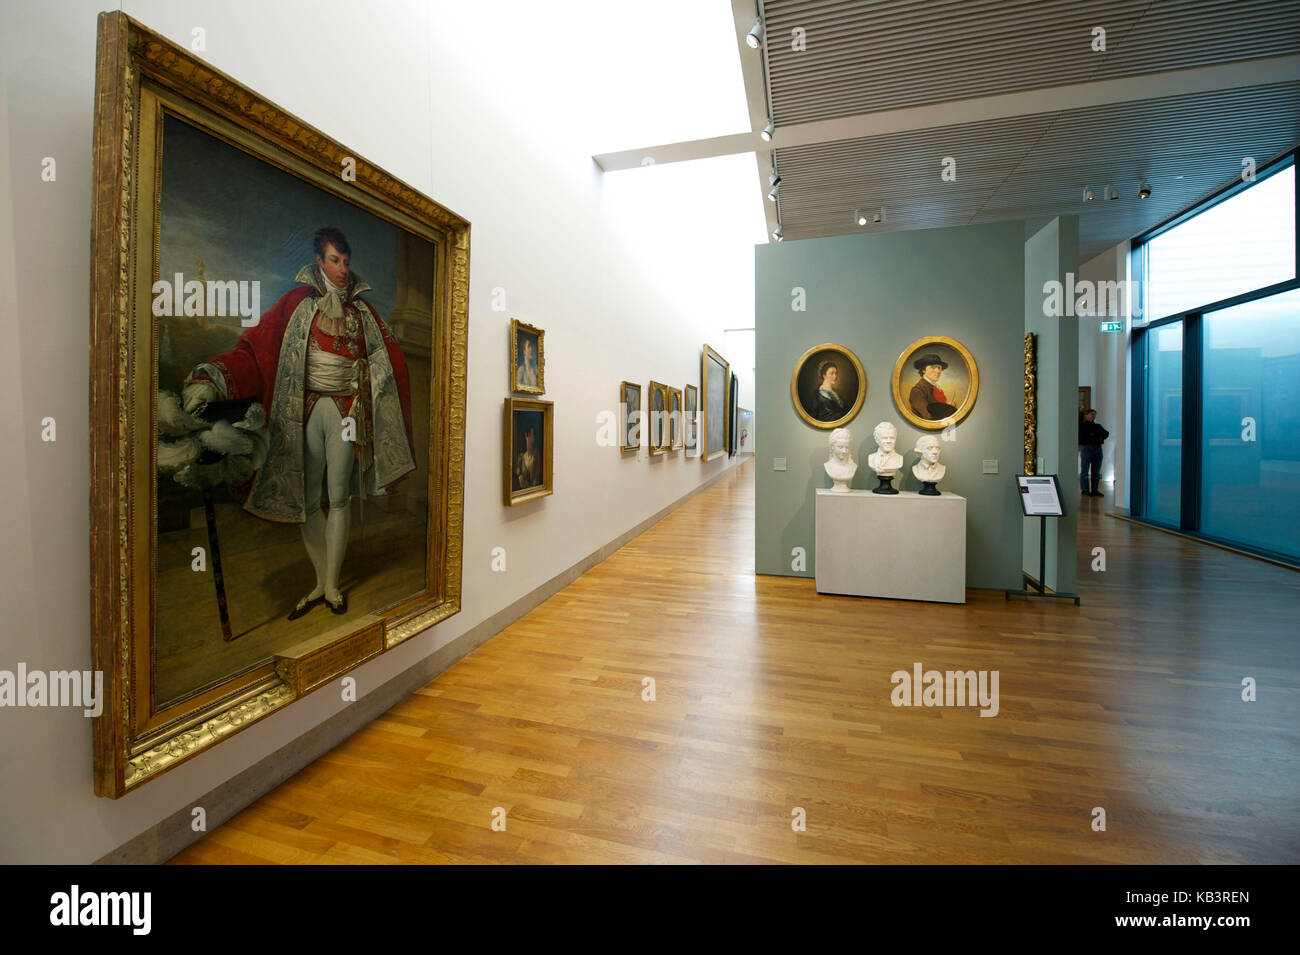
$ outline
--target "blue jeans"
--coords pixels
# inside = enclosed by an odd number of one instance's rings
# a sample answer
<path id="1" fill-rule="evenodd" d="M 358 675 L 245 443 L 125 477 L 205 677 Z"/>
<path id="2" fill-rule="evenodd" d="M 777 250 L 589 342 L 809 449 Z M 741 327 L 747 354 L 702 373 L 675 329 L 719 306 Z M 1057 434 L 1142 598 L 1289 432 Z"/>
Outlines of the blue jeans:
<path id="1" fill-rule="evenodd" d="M 1100 481 L 1102 454 L 1102 446 L 1083 446 L 1080 451 L 1081 459 L 1080 480 L 1081 492 L 1096 492 Z"/>

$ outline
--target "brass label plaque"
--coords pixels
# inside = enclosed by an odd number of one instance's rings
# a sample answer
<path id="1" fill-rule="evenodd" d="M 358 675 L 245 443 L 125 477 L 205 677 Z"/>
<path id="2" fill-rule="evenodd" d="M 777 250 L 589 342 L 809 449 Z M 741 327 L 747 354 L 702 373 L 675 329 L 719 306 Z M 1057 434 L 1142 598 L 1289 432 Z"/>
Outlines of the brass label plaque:
<path id="1" fill-rule="evenodd" d="M 341 674 L 382 651 L 385 645 L 383 620 L 377 622 L 358 632 L 295 657 L 279 656 L 276 662 L 276 671 L 299 695 L 306 693 L 334 677 Z"/>

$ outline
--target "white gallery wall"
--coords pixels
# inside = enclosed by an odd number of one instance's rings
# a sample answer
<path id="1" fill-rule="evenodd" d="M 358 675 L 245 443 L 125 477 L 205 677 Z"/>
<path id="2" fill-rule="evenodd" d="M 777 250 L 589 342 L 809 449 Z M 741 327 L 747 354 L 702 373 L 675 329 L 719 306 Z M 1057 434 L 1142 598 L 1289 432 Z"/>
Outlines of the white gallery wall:
<path id="1" fill-rule="evenodd" d="M 724 329 L 753 325 L 753 244 L 765 239 L 751 156 L 603 175 L 590 158 L 595 152 L 743 129 L 746 115 L 728 3 L 691 2 L 639 5 L 309 0 L 127 0 L 122 9 L 150 28 L 189 48 L 201 29 L 207 61 L 472 221 L 463 598 L 462 613 L 353 672 L 363 696 L 684 495 L 728 465 L 671 455 L 651 461 L 596 444 L 598 414 L 615 410 L 619 380 L 698 383 L 701 342 L 724 351 Z M 88 370 L 90 177 L 96 18 L 104 0 L 4 0 L 0 54 L 0 328 L 9 346 L 0 351 L 0 419 L 6 453 L 0 489 L 0 668 L 89 669 Z M 0 709 L 0 862 L 85 862 L 98 858 L 336 714 L 346 704 L 322 689 L 117 801 L 95 798 L 91 781 L 91 723 L 75 710 Z M 546 396 L 555 402 L 555 495 L 523 507 L 502 507 L 501 436 L 509 318 L 545 328 Z M 491 550 L 506 548 L 507 572 L 491 572 Z M 43 158 L 56 158 L 57 179 L 41 182 Z M 57 440 L 42 441 L 41 421 L 55 417 Z M 506 309 L 492 311 L 495 289 L 503 290 Z"/>
<path id="2" fill-rule="evenodd" d="M 756 363 L 756 330 L 752 327 L 735 329 L 728 329 L 725 334 L 724 345 L 721 350 L 731 363 L 732 371 L 737 375 L 739 407 L 754 412 L 757 400 L 755 371 Z M 756 451 L 756 417 L 748 422 L 749 433 L 743 450 L 748 454 Z"/>
<path id="3" fill-rule="evenodd" d="M 1103 445 L 1102 482 L 1114 481 L 1114 504 L 1121 508 L 1128 508 L 1128 463 L 1130 402 L 1129 343 L 1132 327 L 1129 296 L 1121 294 L 1115 302 L 1114 313 L 1079 316 L 1079 385 L 1092 387 L 1092 405 L 1097 411 L 1097 422 L 1109 431 L 1110 437 Z M 1122 282 L 1128 279 L 1128 240 L 1113 246 L 1080 266 L 1078 279 L 1096 284 L 1102 282 Z M 1122 331 L 1102 332 L 1101 325 L 1111 321 L 1122 321 Z M 1074 474 L 1079 469 L 1076 457 Z"/>

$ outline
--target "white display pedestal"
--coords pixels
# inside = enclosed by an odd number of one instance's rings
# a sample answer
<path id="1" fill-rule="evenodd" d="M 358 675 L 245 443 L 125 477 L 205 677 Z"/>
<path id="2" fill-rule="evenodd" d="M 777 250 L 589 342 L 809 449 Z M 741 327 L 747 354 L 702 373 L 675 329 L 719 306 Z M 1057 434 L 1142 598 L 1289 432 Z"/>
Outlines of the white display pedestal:
<path id="1" fill-rule="evenodd" d="M 946 491 L 936 498 L 905 490 L 896 495 L 878 495 L 864 489 L 839 494 L 829 489 L 817 489 L 815 563 L 817 592 L 826 593 L 965 604 L 966 530 L 966 498 Z"/>

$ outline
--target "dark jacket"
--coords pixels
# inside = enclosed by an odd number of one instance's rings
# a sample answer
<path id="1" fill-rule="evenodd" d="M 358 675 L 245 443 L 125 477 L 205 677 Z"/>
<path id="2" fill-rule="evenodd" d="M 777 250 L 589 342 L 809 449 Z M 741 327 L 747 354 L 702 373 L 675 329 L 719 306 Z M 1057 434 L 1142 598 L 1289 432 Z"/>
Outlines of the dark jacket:
<path id="1" fill-rule="evenodd" d="M 1078 442 L 1082 446 L 1095 446 L 1100 447 L 1109 436 L 1109 432 L 1097 423 L 1080 420 Z"/>
<path id="2" fill-rule="evenodd" d="M 934 386 L 922 376 L 912 387 L 909 393 L 909 404 L 913 412 L 920 418 L 926 420 L 941 420 L 956 413 L 957 409 L 945 399 L 941 401 Z"/>
<path id="3" fill-rule="evenodd" d="M 845 406 L 842 402 L 823 394 L 819 388 L 813 391 L 808 407 L 810 415 L 816 420 L 827 422 L 835 421 L 843 417 L 846 412 Z"/>

